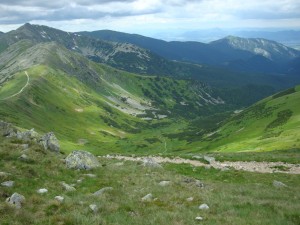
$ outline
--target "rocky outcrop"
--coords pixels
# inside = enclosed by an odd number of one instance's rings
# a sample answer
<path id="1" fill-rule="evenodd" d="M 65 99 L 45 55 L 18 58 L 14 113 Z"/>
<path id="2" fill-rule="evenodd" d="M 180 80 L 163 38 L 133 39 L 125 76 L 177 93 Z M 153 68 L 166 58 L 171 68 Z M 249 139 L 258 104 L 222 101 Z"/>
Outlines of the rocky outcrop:
<path id="1" fill-rule="evenodd" d="M 14 193 L 12 196 L 6 199 L 6 202 L 11 205 L 17 208 L 18 209 L 20 209 L 21 208 L 23 203 L 25 202 L 25 198 L 24 196 L 17 193 Z"/>
<path id="2" fill-rule="evenodd" d="M 12 124 L 2 121 L 0 121 L 0 135 L 2 136 L 6 136 L 10 137 L 11 136 L 15 136 L 17 132 L 17 129 L 14 128 Z"/>
<path id="3" fill-rule="evenodd" d="M 25 141 L 32 141 L 37 142 L 39 140 L 40 136 L 34 129 L 33 127 L 31 130 L 29 130 L 22 132 L 18 131 L 16 135 L 17 138 L 22 140 Z"/>
<path id="4" fill-rule="evenodd" d="M 40 143 L 44 148 L 45 150 L 49 150 L 55 152 L 59 152 L 60 150 L 60 146 L 58 140 L 54 134 L 53 132 L 50 132 L 48 133 L 43 136 L 42 137 L 39 141 L 39 145 Z"/>
<path id="5" fill-rule="evenodd" d="M 49 150 L 55 152 L 60 152 L 60 147 L 58 139 L 56 137 L 53 132 L 46 133 L 46 134 L 42 136 L 33 129 L 24 131 L 19 130 L 11 124 L 3 121 L 0 121 L 0 135 L 2 136 L 11 137 L 15 137 L 23 141 L 32 141 L 37 143 L 41 145 L 45 150 Z"/>
<path id="6" fill-rule="evenodd" d="M 74 151 L 66 157 L 65 161 L 67 167 L 73 169 L 77 169 L 81 170 L 81 169 L 85 170 L 89 170 L 100 166 L 100 163 L 99 163 L 97 158 L 92 154 L 88 152 L 80 150 L 81 151 L 76 150 L 78 151 Z"/>

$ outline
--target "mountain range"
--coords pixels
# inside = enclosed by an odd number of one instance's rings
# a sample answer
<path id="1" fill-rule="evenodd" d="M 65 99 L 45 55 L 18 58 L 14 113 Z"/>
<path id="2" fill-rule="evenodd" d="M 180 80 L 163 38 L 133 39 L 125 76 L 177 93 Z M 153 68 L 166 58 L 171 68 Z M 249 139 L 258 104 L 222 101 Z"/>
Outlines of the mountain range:
<path id="1" fill-rule="evenodd" d="M 229 37 L 207 44 L 195 42 L 168 42 L 135 35 L 105 31 L 71 33 L 44 26 L 26 24 L 16 30 L 0 35 L 0 118 L 28 129 L 33 127 L 42 132 L 53 130 L 61 141 L 63 149 L 68 150 L 83 147 L 90 151 L 100 151 L 101 154 L 114 152 L 135 153 L 187 152 L 202 149 L 227 151 L 227 140 L 235 140 L 230 131 L 243 129 L 248 132 L 244 137 L 250 133 L 252 121 L 247 113 L 260 108 L 258 101 L 280 90 L 300 84 L 299 69 L 299 52 L 273 41 L 262 39 L 246 39 L 235 37 Z M 276 106 L 264 109 L 270 119 L 258 121 L 266 127 L 272 123 L 272 117 L 286 118 L 285 105 L 277 102 Z M 292 93 L 276 100 L 286 101 L 287 105 L 294 105 L 299 98 L 297 86 Z M 275 131 L 280 125 L 262 129 L 257 140 L 260 145 L 262 133 L 271 133 L 275 132 L 279 141 L 287 133 Z M 288 112 L 288 119 L 283 119 L 287 125 L 291 117 L 295 119 L 294 128 L 298 126 L 297 108 L 291 108 L 293 117 Z M 245 124 L 245 128 L 238 126 L 233 128 L 225 123 Z M 262 145 L 261 150 L 270 150 L 269 146 Z M 240 122 L 229 122 L 240 118 L 244 119 Z M 244 110 L 234 117 L 236 110 Z M 237 147 L 233 151 L 245 150 Z M 282 148 L 291 148 L 290 144 Z M 276 104 L 271 101 L 265 104 Z M 288 125 L 282 129 L 291 127 Z M 250 106 L 254 103 L 259 105 Z"/>
<path id="2" fill-rule="evenodd" d="M 300 73 L 290 63 L 300 57 L 300 52 L 276 42 L 260 38 L 242 38 L 231 36 L 226 37 L 219 40 L 208 43 L 209 44 L 198 42 L 185 42 L 173 41 L 169 42 L 161 40 L 145 37 L 140 35 L 130 34 L 106 30 L 101 31 L 87 32 L 81 32 L 77 34 L 87 35 L 104 40 L 135 44 L 136 45 L 154 52 L 161 56 L 171 60 L 182 61 L 200 64 L 206 64 L 214 66 L 222 66 L 231 69 L 240 71 L 249 72 L 293 74 Z M 260 63 L 261 60 L 265 61 L 264 63 Z"/>

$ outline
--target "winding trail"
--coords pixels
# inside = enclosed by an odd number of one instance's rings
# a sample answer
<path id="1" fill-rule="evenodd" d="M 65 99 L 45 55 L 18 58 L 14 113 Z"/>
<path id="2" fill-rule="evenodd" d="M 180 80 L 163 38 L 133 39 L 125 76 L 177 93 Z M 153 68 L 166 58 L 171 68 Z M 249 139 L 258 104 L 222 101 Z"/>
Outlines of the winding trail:
<path id="1" fill-rule="evenodd" d="M 27 81 L 25 85 L 23 86 L 19 92 L 5 98 L 1 99 L 0 100 L 6 100 L 16 96 L 22 93 L 27 86 L 28 86 L 30 79 L 29 75 L 28 74 L 26 70 L 25 73 L 26 77 L 27 75 Z"/>
<path id="2" fill-rule="evenodd" d="M 259 162 L 253 161 L 247 162 L 241 161 L 231 162 L 227 161 L 221 162 L 212 160 L 209 165 L 202 162 L 195 160 L 179 158 L 180 157 L 172 158 L 166 158 L 158 156 L 144 157 L 133 157 L 117 155 L 114 156 L 108 155 L 106 156 L 102 156 L 103 158 L 123 160 L 136 161 L 142 161 L 148 158 L 153 158 L 156 162 L 161 163 L 168 163 L 181 164 L 183 163 L 198 167 L 211 167 L 222 170 L 227 170 L 231 168 L 236 170 L 240 170 L 252 172 L 265 173 L 279 173 L 296 174 L 300 174 L 300 164 L 292 164 L 281 162 Z M 284 167 L 286 170 L 280 170 L 279 167 Z"/>

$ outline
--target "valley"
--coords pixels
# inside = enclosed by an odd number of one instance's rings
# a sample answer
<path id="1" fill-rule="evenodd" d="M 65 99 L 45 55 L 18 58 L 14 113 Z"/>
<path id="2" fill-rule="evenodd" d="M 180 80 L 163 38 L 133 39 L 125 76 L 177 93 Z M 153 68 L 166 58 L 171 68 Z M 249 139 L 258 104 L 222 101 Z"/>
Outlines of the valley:
<path id="1" fill-rule="evenodd" d="M 300 220 L 299 208 L 300 140 L 300 80 L 297 62 L 300 52 L 275 42 L 263 39 L 246 39 L 230 36 L 208 44 L 185 42 L 165 42 L 144 37 L 107 31 L 79 32 L 71 33 L 45 26 L 26 24 L 15 30 L 0 34 L 0 135 L 0 224 L 246 224 L 297 224 Z M 22 194 L 20 206 L 13 202 L 13 193 Z M 74 160 L 70 160 L 72 154 L 86 154 Z"/>

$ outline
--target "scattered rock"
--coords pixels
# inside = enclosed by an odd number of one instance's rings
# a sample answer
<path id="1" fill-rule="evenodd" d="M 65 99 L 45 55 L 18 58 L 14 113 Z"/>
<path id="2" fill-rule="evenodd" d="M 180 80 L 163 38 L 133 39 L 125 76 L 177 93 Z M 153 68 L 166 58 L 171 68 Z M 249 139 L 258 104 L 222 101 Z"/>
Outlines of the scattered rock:
<path id="1" fill-rule="evenodd" d="M 60 196 L 55 196 L 55 200 L 60 201 L 58 202 L 63 202 L 64 201 L 64 197 Z"/>
<path id="2" fill-rule="evenodd" d="M 72 186 L 64 182 L 61 182 L 61 184 L 64 188 L 65 190 L 69 192 L 73 191 L 77 191 L 75 190 L 77 189 Z"/>
<path id="3" fill-rule="evenodd" d="M 17 131 L 17 135 L 16 136 L 17 138 L 22 140 L 25 141 L 33 141 L 37 142 L 37 140 L 38 140 L 40 136 L 39 135 L 34 129 L 33 127 L 31 130 L 28 130 L 23 132 Z"/>
<path id="4" fill-rule="evenodd" d="M 9 176 L 10 174 L 11 173 L 4 172 L 0 172 L 0 176 L 1 178 L 5 178 Z"/>
<path id="5" fill-rule="evenodd" d="M 170 183 L 170 181 L 162 181 L 158 184 L 163 187 L 164 187 L 169 185 Z"/>
<path id="6" fill-rule="evenodd" d="M 41 139 L 39 141 L 40 145 L 42 145 L 46 151 L 47 150 L 48 150 L 59 153 L 60 151 L 60 146 L 58 140 L 54 134 L 53 132 L 50 132 L 41 137 Z"/>
<path id="7" fill-rule="evenodd" d="M 2 181 L 1 186 L 6 187 L 13 187 L 14 185 L 14 181 L 6 181 L 4 182 L 3 183 Z"/>
<path id="8" fill-rule="evenodd" d="M 199 207 L 200 210 L 208 210 L 209 208 L 210 207 L 206 204 L 201 204 Z"/>
<path id="9" fill-rule="evenodd" d="M 89 204 L 89 208 L 95 213 L 98 212 L 98 208 L 96 204 L 92 204 L 90 206 Z"/>
<path id="10" fill-rule="evenodd" d="M 214 162 L 215 162 L 215 158 L 213 157 L 207 156 L 205 156 L 202 158 L 210 164 Z"/>
<path id="11" fill-rule="evenodd" d="M 89 170 L 100 166 L 100 164 L 97 159 L 94 155 L 88 152 L 84 151 L 74 151 L 70 154 L 69 154 L 65 160 L 67 167 L 73 169 L 82 169 Z"/>
<path id="12" fill-rule="evenodd" d="M 273 182 L 273 186 L 277 188 L 282 188 L 287 187 L 287 185 L 279 181 L 274 180 Z"/>
<path id="13" fill-rule="evenodd" d="M 14 193 L 12 196 L 6 199 L 6 202 L 15 207 L 18 209 L 19 209 L 22 207 L 22 203 L 23 205 L 25 201 L 25 197 L 24 196 L 17 193 Z"/>
<path id="14" fill-rule="evenodd" d="M 196 186 L 200 188 L 204 188 L 204 183 L 199 180 L 196 180 L 195 183 Z"/>
<path id="15" fill-rule="evenodd" d="M 145 158 L 143 161 L 143 166 L 148 167 L 157 168 L 161 168 L 163 167 L 152 158 Z"/>
<path id="16" fill-rule="evenodd" d="M 42 194 L 47 193 L 49 191 L 47 189 L 43 188 L 38 190 L 37 189 L 37 193 Z"/>
<path id="17" fill-rule="evenodd" d="M 98 196 L 102 195 L 103 193 L 109 191 L 113 190 L 113 188 L 111 187 L 105 187 L 99 190 L 94 193 L 93 194 L 93 195 Z"/>
<path id="18" fill-rule="evenodd" d="M 191 202 L 195 199 L 192 197 L 190 197 L 186 199 L 186 201 Z"/>
<path id="19" fill-rule="evenodd" d="M 203 219 L 203 217 L 197 216 L 195 219 L 195 220 L 200 221 L 204 220 Z"/>
<path id="20" fill-rule="evenodd" d="M 153 197 L 154 196 L 150 193 L 146 195 L 141 199 L 143 200 L 141 201 L 148 202 L 152 201 Z"/>
<path id="21" fill-rule="evenodd" d="M 22 154 L 19 158 L 19 159 L 24 161 L 28 160 L 28 156 L 26 154 Z"/>
<path id="22" fill-rule="evenodd" d="M 0 121 L 0 135 L 3 136 L 11 137 L 16 136 L 17 131 L 12 125 L 12 124 L 2 121 Z"/>

